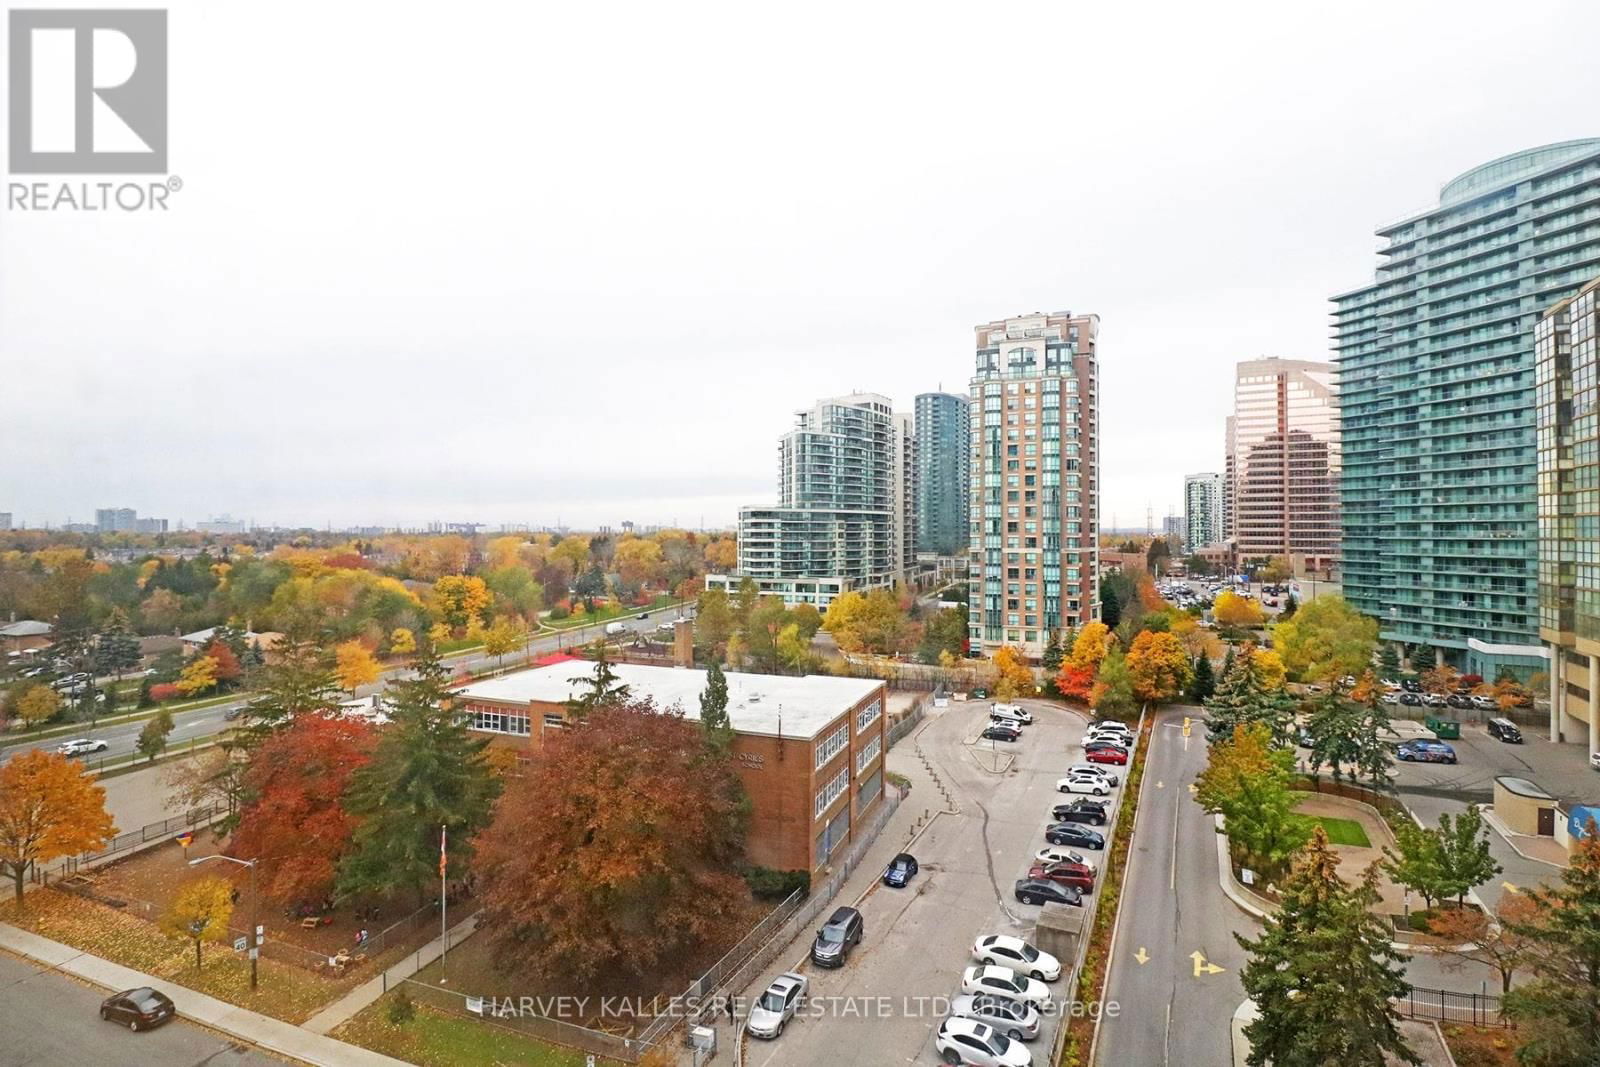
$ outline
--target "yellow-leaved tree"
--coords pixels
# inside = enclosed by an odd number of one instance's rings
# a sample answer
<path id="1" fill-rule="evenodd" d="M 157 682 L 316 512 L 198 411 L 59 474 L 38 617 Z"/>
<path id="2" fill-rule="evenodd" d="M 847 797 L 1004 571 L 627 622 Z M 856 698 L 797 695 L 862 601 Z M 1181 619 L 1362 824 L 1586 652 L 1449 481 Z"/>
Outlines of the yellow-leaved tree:
<path id="1" fill-rule="evenodd" d="M 196 657 L 183 669 L 176 684 L 176 689 L 186 696 L 196 696 L 208 691 L 216 686 L 218 664 L 217 660 L 208 655 Z"/>
<path id="2" fill-rule="evenodd" d="M 475 621 L 480 623 L 492 600 L 491 592 L 482 578 L 458 574 L 441 577 L 434 583 L 433 590 L 434 611 L 439 620 L 453 629 L 468 627 Z"/>
<path id="3" fill-rule="evenodd" d="M 335 655 L 335 674 L 341 687 L 350 693 L 361 687 L 376 681 L 380 674 L 380 665 L 369 649 L 359 640 L 351 640 L 337 645 Z"/>
<path id="4" fill-rule="evenodd" d="M 408 628 L 401 627 L 394 630 L 390 637 L 390 651 L 397 655 L 410 655 L 416 651 L 416 642 L 414 633 Z"/>
<path id="5" fill-rule="evenodd" d="M 1182 642 L 1176 635 L 1166 632 L 1141 631 L 1135 638 L 1126 656 L 1126 665 L 1130 674 L 1135 697 L 1142 701 L 1167 702 L 1175 699 L 1180 695 L 1192 676 L 1192 667 Z"/>
<path id="6" fill-rule="evenodd" d="M 1216 597 L 1213 607 L 1213 616 L 1219 624 L 1227 627 L 1250 628 L 1260 626 L 1264 621 L 1264 613 L 1259 603 L 1241 596 L 1231 591 L 1224 591 Z"/>
<path id="7" fill-rule="evenodd" d="M 170 936 L 190 938 L 195 946 L 197 971 L 202 966 L 201 945 L 203 941 L 222 942 L 229 934 L 228 926 L 232 911 L 232 884 L 223 877 L 209 876 L 193 880 L 181 886 L 169 909 L 160 919 L 159 928 Z"/>
<path id="8" fill-rule="evenodd" d="M 993 654 L 993 661 L 997 676 L 995 683 L 995 696 L 997 700 L 1007 701 L 1020 697 L 1032 697 L 1037 691 L 1037 683 L 1032 669 L 1028 664 L 1022 652 L 1013 646 L 1003 645 Z"/>

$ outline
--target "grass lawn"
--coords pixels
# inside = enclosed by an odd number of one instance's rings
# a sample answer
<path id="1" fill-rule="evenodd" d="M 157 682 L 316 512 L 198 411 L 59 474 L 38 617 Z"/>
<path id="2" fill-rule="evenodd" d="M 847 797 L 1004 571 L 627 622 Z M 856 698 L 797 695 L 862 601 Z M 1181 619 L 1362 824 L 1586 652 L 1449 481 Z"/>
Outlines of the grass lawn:
<path id="1" fill-rule="evenodd" d="M 1313 826 L 1320 825 L 1324 830 L 1331 844 L 1368 848 L 1372 846 L 1370 840 L 1359 821 L 1327 816 L 1304 816 L 1305 821 Z"/>
<path id="2" fill-rule="evenodd" d="M 396 992 L 392 991 L 333 1031 L 330 1037 L 427 1067 L 454 1067 L 459 1064 L 516 1064 L 531 1067 L 585 1067 L 585 1053 L 557 1045 L 544 1043 L 488 1021 L 438 1010 L 426 1003 L 417 1003 L 415 1018 L 407 1024 L 390 1024 L 386 1011 Z M 596 1063 L 610 1065 L 617 1062 L 596 1057 Z"/>
<path id="3" fill-rule="evenodd" d="M 1495 1027 L 1483 1029 L 1461 1024 L 1444 1024 L 1442 1028 L 1446 1043 L 1459 1067 L 1514 1067 L 1515 1031 Z"/>

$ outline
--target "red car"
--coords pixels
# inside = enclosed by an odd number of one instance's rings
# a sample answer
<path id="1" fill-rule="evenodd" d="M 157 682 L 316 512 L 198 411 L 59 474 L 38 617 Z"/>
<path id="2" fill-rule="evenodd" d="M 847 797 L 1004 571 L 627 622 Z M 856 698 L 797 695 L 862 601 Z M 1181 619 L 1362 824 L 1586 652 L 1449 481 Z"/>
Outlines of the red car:
<path id="1" fill-rule="evenodd" d="M 1111 747 L 1087 750 L 1083 757 L 1085 761 L 1095 763 L 1103 763 L 1119 765 L 1126 765 L 1128 761 L 1128 753 L 1123 749 Z"/>
<path id="2" fill-rule="evenodd" d="M 1031 867 L 1028 877 L 1032 879 L 1054 882 L 1084 891 L 1093 890 L 1094 876 L 1085 865 L 1069 863 L 1058 863 L 1049 865 L 1037 864 Z"/>

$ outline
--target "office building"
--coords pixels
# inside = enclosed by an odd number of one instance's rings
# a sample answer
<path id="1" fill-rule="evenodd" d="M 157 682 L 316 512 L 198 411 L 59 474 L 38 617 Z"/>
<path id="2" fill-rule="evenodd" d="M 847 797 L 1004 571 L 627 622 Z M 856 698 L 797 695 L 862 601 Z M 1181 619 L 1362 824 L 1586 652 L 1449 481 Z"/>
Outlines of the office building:
<path id="1" fill-rule="evenodd" d="M 133 532 L 147 534 L 159 534 L 168 532 L 168 520 L 163 518 L 135 518 Z"/>
<path id="2" fill-rule="evenodd" d="M 896 582 L 908 582 L 915 568 L 918 503 L 921 490 L 918 478 L 918 460 L 920 444 L 916 435 L 914 412 L 893 414 L 893 479 L 892 490 L 894 554 L 893 568 Z"/>
<path id="3" fill-rule="evenodd" d="M 1524 674 L 1547 669 L 1538 616 L 1534 332 L 1546 309 L 1577 292 L 1600 268 L 1600 138 L 1544 146 L 1496 159 L 1445 184 L 1437 206 L 1379 228 L 1386 243 L 1374 282 L 1331 298 L 1343 428 L 1343 593 L 1353 604 L 1379 619 L 1383 638 L 1419 646 L 1464 669 L 1492 679 L 1503 666 Z"/>
<path id="4" fill-rule="evenodd" d="M 1240 362 L 1236 367 L 1233 414 L 1226 422 L 1225 465 L 1232 537 L 1242 560 L 1281 557 L 1296 573 L 1330 577 L 1339 550 L 1338 508 L 1339 428 L 1332 365 L 1318 362 L 1267 358 Z"/>
<path id="5" fill-rule="evenodd" d="M 809 872 L 814 885 L 828 877 L 828 864 L 866 833 L 885 796 L 884 759 L 888 745 L 885 683 L 879 680 L 814 676 L 796 677 L 731 673 L 726 674 L 734 766 L 751 801 L 745 853 L 752 864 L 777 870 Z M 469 716 L 471 729 L 491 736 L 491 744 L 523 751 L 541 749 L 547 734 L 570 726 L 568 700 L 576 695 L 575 680 L 587 674 L 587 662 L 567 660 L 472 683 L 458 690 L 457 707 Z M 617 664 L 612 668 L 635 700 L 650 699 L 658 709 L 681 712 L 687 719 L 698 720 L 707 672 L 691 668 Z"/>
<path id="6" fill-rule="evenodd" d="M 762 593 L 780 596 L 789 604 L 810 603 L 823 610 L 840 592 L 893 586 L 897 575 L 899 522 L 895 514 L 896 448 L 895 421 L 888 398 L 875 394 L 854 394 L 821 400 L 812 409 L 798 413 L 796 427 L 781 438 L 779 452 L 779 501 L 776 507 L 745 507 L 740 510 L 737 571 L 730 575 L 707 575 L 707 588 L 736 589 L 744 577 L 751 578 Z"/>
<path id="7" fill-rule="evenodd" d="M 1203 546 L 1223 540 L 1221 519 L 1222 475 L 1219 471 L 1186 475 L 1184 481 L 1184 534 L 1187 547 L 1192 552 Z"/>
<path id="8" fill-rule="evenodd" d="M 0 531 L 10 531 L 12 528 L 12 514 L 9 512 L 0 512 Z"/>
<path id="9" fill-rule="evenodd" d="M 1186 530 L 1185 517 L 1181 515 L 1169 515 L 1164 517 L 1163 524 L 1163 537 L 1170 542 L 1174 551 L 1179 551 L 1186 547 Z"/>
<path id="10" fill-rule="evenodd" d="M 1042 655 L 1052 633 L 1075 628 L 1098 617 L 1099 443 L 1096 344 L 1098 316 L 1059 312 L 1002 319 L 976 327 L 975 371 L 970 390 L 971 458 L 969 647 L 989 655 L 1003 645 L 1016 646 L 1035 659 Z"/>
<path id="11" fill-rule="evenodd" d="M 942 392 L 920 393 L 915 400 L 915 432 L 918 443 L 916 543 L 918 552 L 947 557 L 965 552 L 969 537 L 969 475 L 971 458 L 969 401 L 966 397 Z"/>
<path id="12" fill-rule="evenodd" d="M 134 532 L 138 514 L 132 508 L 104 508 L 96 510 L 95 530 L 104 533 L 125 532 Z"/>
<path id="13" fill-rule="evenodd" d="M 224 513 L 207 521 L 197 522 L 194 527 L 197 532 L 209 534 L 242 534 L 248 532 L 248 523 L 243 520 L 236 520 Z"/>
<path id="14" fill-rule="evenodd" d="M 1591 753 L 1600 752 L 1600 567 L 1600 497 L 1600 429 L 1596 413 L 1600 387 L 1600 277 L 1556 304 L 1541 318 L 1535 333 L 1536 387 L 1539 637 L 1547 644 L 1550 681 L 1550 738 L 1585 742 Z"/>

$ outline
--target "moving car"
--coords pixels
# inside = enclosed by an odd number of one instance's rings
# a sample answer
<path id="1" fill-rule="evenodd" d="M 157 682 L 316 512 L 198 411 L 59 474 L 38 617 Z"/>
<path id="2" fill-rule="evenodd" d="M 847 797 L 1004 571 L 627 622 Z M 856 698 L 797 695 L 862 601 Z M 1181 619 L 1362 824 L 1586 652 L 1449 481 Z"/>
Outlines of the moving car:
<path id="1" fill-rule="evenodd" d="M 125 1025 L 132 1031 L 147 1030 L 171 1020 L 176 1015 L 174 1002 L 164 994 L 149 987 L 141 987 L 114 994 L 103 1001 L 99 1010 L 101 1019 Z"/>
<path id="2" fill-rule="evenodd" d="M 1020 740 L 1021 732 L 1017 727 L 995 724 L 988 727 L 982 732 L 981 737 L 985 739 L 1013 742 Z"/>
<path id="3" fill-rule="evenodd" d="M 1052 955 L 1041 951 L 1026 941 L 1011 935 L 994 934 L 979 937 L 974 943 L 972 955 L 980 963 L 1009 967 L 1013 970 L 1043 981 L 1054 981 L 1060 977 L 1061 965 L 1058 959 Z"/>
<path id="4" fill-rule="evenodd" d="M 885 885 L 897 888 L 904 887 L 918 872 L 919 868 L 915 857 L 908 853 L 900 853 L 893 858 L 882 876 L 882 880 Z"/>
<path id="5" fill-rule="evenodd" d="M 952 1015 L 943 1021 L 936 1032 L 935 1049 L 946 1064 L 970 1064 L 979 1067 L 1031 1067 L 1032 1057 L 1028 1049 L 985 1023 Z"/>
<path id="6" fill-rule="evenodd" d="M 1105 840 L 1102 833 L 1071 822 L 1049 825 L 1044 833 L 1048 844 L 1090 849 L 1098 851 L 1104 848 Z"/>
<path id="7" fill-rule="evenodd" d="M 1029 1004 L 1040 1005 L 1049 1001 L 1049 989 L 1042 981 L 1018 973 L 1009 967 L 982 964 L 967 967 L 963 973 L 961 989 L 963 993 L 972 994 L 987 993 L 1003 995 Z"/>
<path id="8" fill-rule="evenodd" d="M 607 636 L 613 636 L 625 633 L 627 628 L 625 623 L 619 621 L 608 623 L 604 628 L 604 634 Z"/>
<path id="9" fill-rule="evenodd" d="M 1032 1040 L 1038 1036 L 1041 1015 L 1037 1008 L 1009 997 L 991 994 L 960 995 L 951 1001 L 950 1015 L 987 1024 L 1014 1041 Z"/>
<path id="10" fill-rule="evenodd" d="M 1014 886 L 1014 895 L 1019 902 L 1026 904 L 1060 903 L 1075 906 L 1081 906 L 1081 894 L 1078 889 L 1047 880 L 1025 878 L 1017 880 Z"/>
<path id="11" fill-rule="evenodd" d="M 774 1039 L 781 1035 L 788 1022 L 804 1002 L 808 982 L 804 976 L 791 972 L 786 972 L 775 979 L 750 1010 L 746 1025 L 747 1032 L 754 1038 Z"/>
<path id="12" fill-rule="evenodd" d="M 641 620 L 646 620 L 650 617 L 648 612 L 641 612 L 636 615 L 636 619 Z"/>
<path id="13" fill-rule="evenodd" d="M 59 755 L 71 756 L 107 750 L 109 745 L 106 741 L 99 739 L 78 738 L 66 741 L 59 745 L 56 750 Z"/>
<path id="14" fill-rule="evenodd" d="M 1081 794 L 1104 797 L 1109 794 L 1110 788 L 1104 780 L 1095 776 L 1075 774 L 1069 774 L 1068 776 L 1058 780 L 1056 787 L 1058 792 Z"/>
<path id="15" fill-rule="evenodd" d="M 1517 726 L 1508 719 L 1497 717 L 1489 719 L 1486 725 L 1489 734 L 1505 743 L 1518 744 L 1523 743 L 1523 736 Z"/>
<path id="16" fill-rule="evenodd" d="M 1442 742 L 1423 739 L 1414 739 L 1401 743 L 1396 750 L 1397 759 L 1407 762 L 1431 762 L 1457 764 L 1457 756 L 1452 746 Z"/>
<path id="17" fill-rule="evenodd" d="M 1061 863 L 1076 863 L 1089 869 L 1091 873 L 1097 873 L 1097 864 L 1090 858 L 1081 852 L 1056 846 L 1046 846 L 1035 853 L 1034 862 L 1046 864 Z"/>
<path id="18" fill-rule="evenodd" d="M 1085 823 L 1098 826 L 1104 825 L 1107 819 L 1106 809 L 1101 805 L 1081 798 L 1070 803 L 1055 805 L 1052 809 L 1052 816 L 1056 822 L 1064 822 Z"/>
<path id="19" fill-rule="evenodd" d="M 860 912 L 851 906 L 838 907 L 817 934 L 811 950 L 811 961 L 821 967 L 838 967 L 843 965 L 852 949 L 859 944 L 864 934 L 864 924 Z"/>
<path id="20" fill-rule="evenodd" d="M 1070 766 L 1067 770 L 1068 776 L 1081 773 L 1096 775 L 1106 781 L 1108 785 L 1115 787 L 1120 783 L 1119 776 L 1114 772 L 1093 764 L 1085 763 L 1078 763 Z"/>
<path id="21" fill-rule="evenodd" d="M 1128 751 L 1120 747 L 1107 745 L 1093 747 L 1086 750 L 1084 760 L 1095 763 L 1107 763 L 1117 765 L 1125 765 L 1128 761 Z"/>
<path id="22" fill-rule="evenodd" d="M 1092 890 L 1094 886 L 1094 875 L 1085 867 L 1070 863 L 1062 863 L 1049 865 L 1037 864 L 1031 867 L 1028 876 L 1029 880 L 1048 881 L 1086 891 Z"/>

